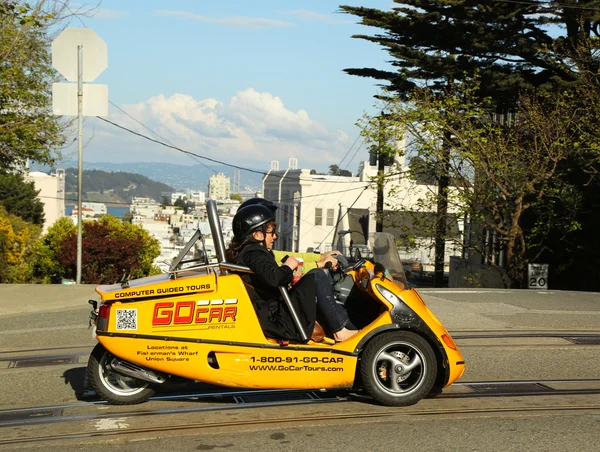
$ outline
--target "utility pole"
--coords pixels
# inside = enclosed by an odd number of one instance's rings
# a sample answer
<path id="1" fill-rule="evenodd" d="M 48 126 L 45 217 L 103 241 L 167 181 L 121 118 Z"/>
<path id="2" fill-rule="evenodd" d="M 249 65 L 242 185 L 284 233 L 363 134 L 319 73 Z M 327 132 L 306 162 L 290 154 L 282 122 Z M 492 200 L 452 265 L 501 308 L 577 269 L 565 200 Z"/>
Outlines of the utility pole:
<path id="1" fill-rule="evenodd" d="M 379 136 L 377 152 L 377 161 L 378 165 L 377 180 L 377 190 L 376 213 L 376 232 L 383 232 L 384 195 L 384 189 L 385 181 L 384 177 L 385 173 L 385 165 L 387 158 L 387 152 L 384 152 L 386 144 L 386 139 L 385 126 L 383 119 L 387 117 L 385 113 L 381 112 L 379 118 Z"/>
<path id="2" fill-rule="evenodd" d="M 441 167 L 439 177 L 438 188 L 435 239 L 435 256 L 434 261 L 435 265 L 434 272 L 434 288 L 443 287 L 444 279 L 445 245 L 445 240 L 447 225 L 448 195 L 448 191 L 450 180 L 449 171 L 450 173 L 450 154 L 451 138 L 450 133 L 446 132 L 441 158 Z"/>
<path id="3" fill-rule="evenodd" d="M 378 162 L 377 185 L 377 190 L 376 213 L 376 232 L 383 232 L 383 222 L 384 200 L 384 179 L 385 159 L 381 151 L 381 145 L 378 152 Z"/>

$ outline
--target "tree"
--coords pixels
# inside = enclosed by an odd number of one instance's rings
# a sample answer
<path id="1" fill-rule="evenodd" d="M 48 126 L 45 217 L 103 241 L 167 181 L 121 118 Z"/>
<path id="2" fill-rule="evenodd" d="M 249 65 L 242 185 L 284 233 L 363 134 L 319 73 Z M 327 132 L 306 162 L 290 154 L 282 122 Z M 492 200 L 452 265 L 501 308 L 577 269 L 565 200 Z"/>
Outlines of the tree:
<path id="1" fill-rule="evenodd" d="M 240 194 L 236 193 L 232 193 L 234 194 L 231 194 L 230 199 L 235 200 L 236 200 L 241 203 L 243 202 L 243 200 Z"/>
<path id="2" fill-rule="evenodd" d="M 187 205 L 186 200 L 185 200 L 180 197 L 178 197 L 178 198 L 173 204 L 173 206 L 182 208 L 184 211 L 184 213 Z"/>
<path id="3" fill-rule="evenodd" d="M 434 93 L 443 92 L 451 82 L 467 80 L 478 73 L 481 80 L 476 95 L 481 99 L 491 99 L 493 107 L 500 113 L 516 110 L 520 92 L 550 92 L 579 84 L 579 73 L 598 71 L 599 63 L 596 54 L 599 44 L 598 39 L 592 36 L 592 29 L 597 26 L 600 15 L 596 2 L 589 0 L 553 2 L 539 0 L 523 1 L 439 0 L 393 0 L 396 4 L 392 11 L 342 5 L 340 11 L 359 17 L 362 24 L 382 30 L 380 34 L 354 36 L 380 45 L 390 53 L 393 70 L 358 68 L 345 69 L 347 73 L 386 82 L 385 90 L 406 100 L 417 87 L 426 87 Z M 445 243 L 442 235 L 446 225 L 448 201 L 445 195 L 449 190 L 450 149 L 446 149 L 441 156 L 438 178 L 435 286 L 441 285 Z M 549 25 L 560 26 L 566 31 L 565 36 L 553 36 Z M 589 188 L 582 187 L 584 193 Z"/>
<path id="4" fill-rule="evenodd" d="M 22 174 L 18 173 L 12 174 L 0 173 L 0 202 L 5 208 L 8 213 L 20 216 L 24 220 L 40 226 L 44 224 L 45 219 L 44 214 L 44 205 L 37 197 L 39 190 L 36 191 L 34 181 L 26 182 Z"/>
<path id="5" fill-rule="evenodd" d="M 593 58 L 597 44 L 587 48 L 576 61 L 572 59 L 573 53 L 579 49 L 582 41 L 590 38 L 593 25 L 600 15 L 596 2 L 591 0 L 556 2 L 533 0 L 522 2 L 467 0 L 394 0 L 395 6 L 392 11 L 342 5 L 340 11 L 359 17 L 361 24 L 379 29 L 381 33 L 374 35 L 354 35 L 353 37 L 378 44 L 390 53 L 393 70 L 384 70 L 372 68 L 350 68 L 345 70 L 348 74 L 371 78 L 388 83 L 386 89 L 403 97 L 409 96 L 416 87 L 428 86 L 434 92 L 445 89 L 449 82 L 472 77 L 478 70 L 481 80 L 478 95 L 482 98 L 491 97 L 496 106 L 513 108 L 520 92 L 537 88 L 551 91 L 557 86 L 576 81 L 579 70 L 597 70 L 599 62 Z M 566 32 L 565 36 L 552 36 L 550 25 L 561 26 Z"/>
<path id="6" fill-rule="evenodd" d="M 137 278 L 160 272 L 153 264 L 154 259 L 160 254 L 160 246 L 157 240 L 149 235 L 147 231 L 140 226 L 122 222 L 114 216 L 108 215 L 97 221 L 84 222 L 83 239 L 82 282 L 97 284 L 116 283 L 124 277 L 128 279 Z M 56 259 L 62 267 L 63 272 L 62 277 L 74 279 L 76 275 L 76 265 L 77 239 L 75 231 L 70 231 L 65 235 L 55 253 Z"/>
<path id="7" fill-rule="evenodd" d="M 132 215 L 131 211 L 126 211 L 123 215 L 122 217 L 122 221 L 125 223 L 132 223 L 133 217 L 133 213 Z"/>
<path id="8" fill-rule="evenodd" d="M 366 114 L 358 122 L 365 144 L 369 150 L 370 160 L 370 165 L 373 166 L 377 165 L 378 169 L 377 175 L 374 181 L 377 188 L 376 213 L 376 232 L 383 232 L 384 215 L 384 189 L 387 177 L 385 173 L 385 167 L 397 167 L 396 161 L 395 157 L 404 153 L 404 149 L 398 146 L 398 143 L 403 141 L 405 133 L 403 127 L 398 127 L 397 120 L 394 115 L 382 112 L 384 108 L 380 108 L 380 113 L 373 116 Z"/>
<path id="9" fill-rule="evenodd" d="M 581 198 L 575 186 L 567 182 L 574 161 L 593 170 L 587 176 L 588 182 L 596 179 L 593 169 L 600 159 L 600 135 L 597 130 L 600 114 L 600 81 L 595 77 L 582 80 L 574 92 L 566 91 L 538 96 L 521 96 L 516 114 L 510 117 L 496 117 L 492 99 L 479 99 L 477 81 L 455 85 L 437 94 L 425 89 L 417 90 L 405 101 L 388 102 L 388 109 L 411 138 L 408 152 L 415 154 L 436 174 L 443 172 L 441 165 L 449 164 L 450 174 L 455 183 L 446 195 L 460 217 L 467 216 L 475 227 L 470 234 L 488 233 L 496 237 L 506 253 L 507 274 L 517 288 L 523 286 L 527 262 L 532 262 L 548 248 L 549 231 L 567 237 L 581 227 L 576 215 Z M 481 237 L 472 241 L 472 249 L 485 256 L 498 251 L 485 248 Z M 433 210 L 438 194 L 431 192 L 420 204 L 423 210 Z M 446 160 L 446 149 L 451 149 L 450 159 Z M 490 264 L 500 264 L 492 258 Z"/>
<path id="10" fill-rule="evenodd" d="M 65 2 L 47 2 L 43 0 L 28 3 L 20 0 L 3 0 L 0 4 L 0 78 L 0 157 L 0 169 L 7 169 L 17 167 L 29 159 L 39 162 L 52 164 L 59 155 L 58 150 L 65 141 L 65 132 L 70 124 L 52 113 L 51 85 L 56 78 L 56 73 L 51 64 L 50 45 L 52 38 L 51 33 L 64 18 L 61 12 L 69 9 Z"/>
<path id="11" fill-rule="evenodd" d="M 410 160 L 409 165 L 409 169 L 411 176 L 418 184 L 425 185 L 437 185 L 437 180 L 435 174 L 436 170 L 430 162 L 426 162 L 421 156 L 415 155 Z"/>
<path id="12" fill-rule="evenodd" d="M 63 278 L 68 277 L 66 268 L 58 261 L 56 253 L 61 249 L 66 238 L 77 234 L 77 228 L 69 217 L 62 217 L 52 225 L 36 245 L 33 251 L 32 263 L 33 269 L 33 282 L 40 283 L 60 283 Z"/>
<path id="13" fill-rule="evenodd" d="M 351 177 L 352 173 L 350 171 L 341 169 L 336 165 L 335 164 L 329 166 L 329 173 L 330 175 L 347 177 Z"/>
<path id="14" fill-rule="evenodd" d="M 4 207 L 0 205 L 0 283 L 22 283 L 29 282 L 31 275 L 32 269 L 28 261 L 31 252 L 41 231 L 40 227 L 27 222 L 15 215 L 9 214 Z"/>

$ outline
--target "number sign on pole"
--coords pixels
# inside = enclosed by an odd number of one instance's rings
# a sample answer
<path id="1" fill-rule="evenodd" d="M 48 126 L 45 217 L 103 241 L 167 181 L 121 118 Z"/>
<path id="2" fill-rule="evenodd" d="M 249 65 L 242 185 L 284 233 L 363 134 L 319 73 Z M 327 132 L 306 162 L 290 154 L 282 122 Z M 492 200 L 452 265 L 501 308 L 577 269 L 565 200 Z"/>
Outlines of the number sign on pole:
<path id="1" fill-rule="evenodd" d="M 549 264 L 528 264 L 528 289 L 547 290 L 548 288 L 548 274 Z"/>

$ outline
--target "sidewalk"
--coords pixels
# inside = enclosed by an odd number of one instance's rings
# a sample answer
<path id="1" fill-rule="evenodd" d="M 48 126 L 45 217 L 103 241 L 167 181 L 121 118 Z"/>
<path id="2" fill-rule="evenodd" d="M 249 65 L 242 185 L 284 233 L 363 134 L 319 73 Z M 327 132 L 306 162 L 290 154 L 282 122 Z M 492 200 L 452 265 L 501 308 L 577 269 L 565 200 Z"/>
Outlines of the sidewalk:
<path id="1" fill-rule="evenodd" d="M 87 284 L 81 285 L 42 284 L 38 285 L 17 284 L 0 284 L 0 316 L 27 313 L 74 309 L 89 307 L 88 300 L 91 299 L 99 300 L 99 296 L 95 292 L 96 285 L 91 285 Z"/>

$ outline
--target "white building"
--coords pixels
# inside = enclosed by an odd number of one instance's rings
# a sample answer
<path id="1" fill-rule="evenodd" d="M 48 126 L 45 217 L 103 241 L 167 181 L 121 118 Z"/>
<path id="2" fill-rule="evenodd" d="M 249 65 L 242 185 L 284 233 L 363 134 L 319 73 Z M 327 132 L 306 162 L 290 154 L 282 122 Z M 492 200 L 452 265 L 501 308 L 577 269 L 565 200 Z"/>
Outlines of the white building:
<path id="1" fill-rule="evenodd" d="M 315 250 L 325 252 L 334 248 L 347 250 L 350 245 L 366 244 L 365 238 L 376 230 L 376 220 L 377 188 L 372 182 L 377 173 L 377 166 L 370 166 L 367 161 L 362 163 L 358 176 L 350 177 L 311 174 L 307 169 L 270 170 L 263 181 L 263 194 L 265 198 L 276 203 L 279 207 L 276 213 L 276 219 L 280 233 L 278 239 L 275 243 L 275 248 L 299 252 L 305 252 Z M 398 166 L 385 168 L 386 174 L 393 170 L 386 180 L 384 190 L 384 210 L 398 210 L 398 214 L 406 213 L 407 217 L 420 210 L 418 206 L 419 200 L 425 198 L 428 191 L 437 190 L 437 187 L 421 185 L 410 179 L 402 176 L 403 171 L 398 171 Z M 427 264 L 433 262 L 432 237 L 419 241 L 419 249 L 408 255 L 403 256 Z M 460 253 L 448 242 L 445 261 L 449 262 L 449 255 Z M 395 163 L 401 168 L 406 169 L 403 158 L 399 158 Z M 384 227 L 384 231 L 398 233 L 391 227 Z"/>
<path id="2" fill-rule="evenodd" d="M 159 212 L 160 208 L 160 204 L 153 199 L 149 198 L 133 197 L 130 209 L 133 218 L 154 218 L 154 215 Z"/>
<path id="3" fill-rule="evenodd" d="M 263 196 L 277 204 L 276 220 L 280 234 L 276 244 L 276 248 L 300 252 L 311 250 L 329 251 L 335 239 L 339 213 L 341 206 L 365 209 L 372 209 L 372 197 L 364 193 L 369 181 L 362 174 L 357 177 L 347 177 L 323 175 L 311 175 L 309 169 L 290 169 L 282 171 L 269 171 L 263 182 Z"/>
<path id="4" fill-rule="evenodd" d="M 82 220 L 96 220 L 102 216 L 107 214 L 107 209 L 106 204 L 102 203 L 88 202 L 82 202 Z M 78 219 L 78 206 L 77 204 L 73 206 L 73 210 L 70 217 L 73 223 L 77 225 Z"/>
<path id="5" fill-rule="evenodd" d="M 171 193 L 171 204 L 172 204 L 180 198 L 185 201 L 188 197 L 187 193 L 181 192 L 173 192 L 175 193 Z"/>
<path id="6" fill-rule="evenodd" d="M 209 181 L 209 198 L 216 200 L 226 200 L 230 199 L 230 178 L 226 176 L 222 173 L 218 173 L 217 175 L 210 176 Z"/>
<path id="7" fill-rule="evenodd" d="M 36 189 L 39 190 L 38 198 L 43 203 L 45 220 L 42 232 L 45 234 L 50 226 L 51 226 L 59 219 L 65 215 L 65 170 L 59 168 L 55 174 L 48 174 L 41 172 L 34 171 L 25 176 L 25 181 L 33 181 Z"/>
<path id="8" fill-rule="evenodd" d="M 193 202 L 197 205 L 204 205 L 206 201 L 206 194 L 204 191 L 194 190 L 189 191 L 189 195 L 188 199 Z"/>

